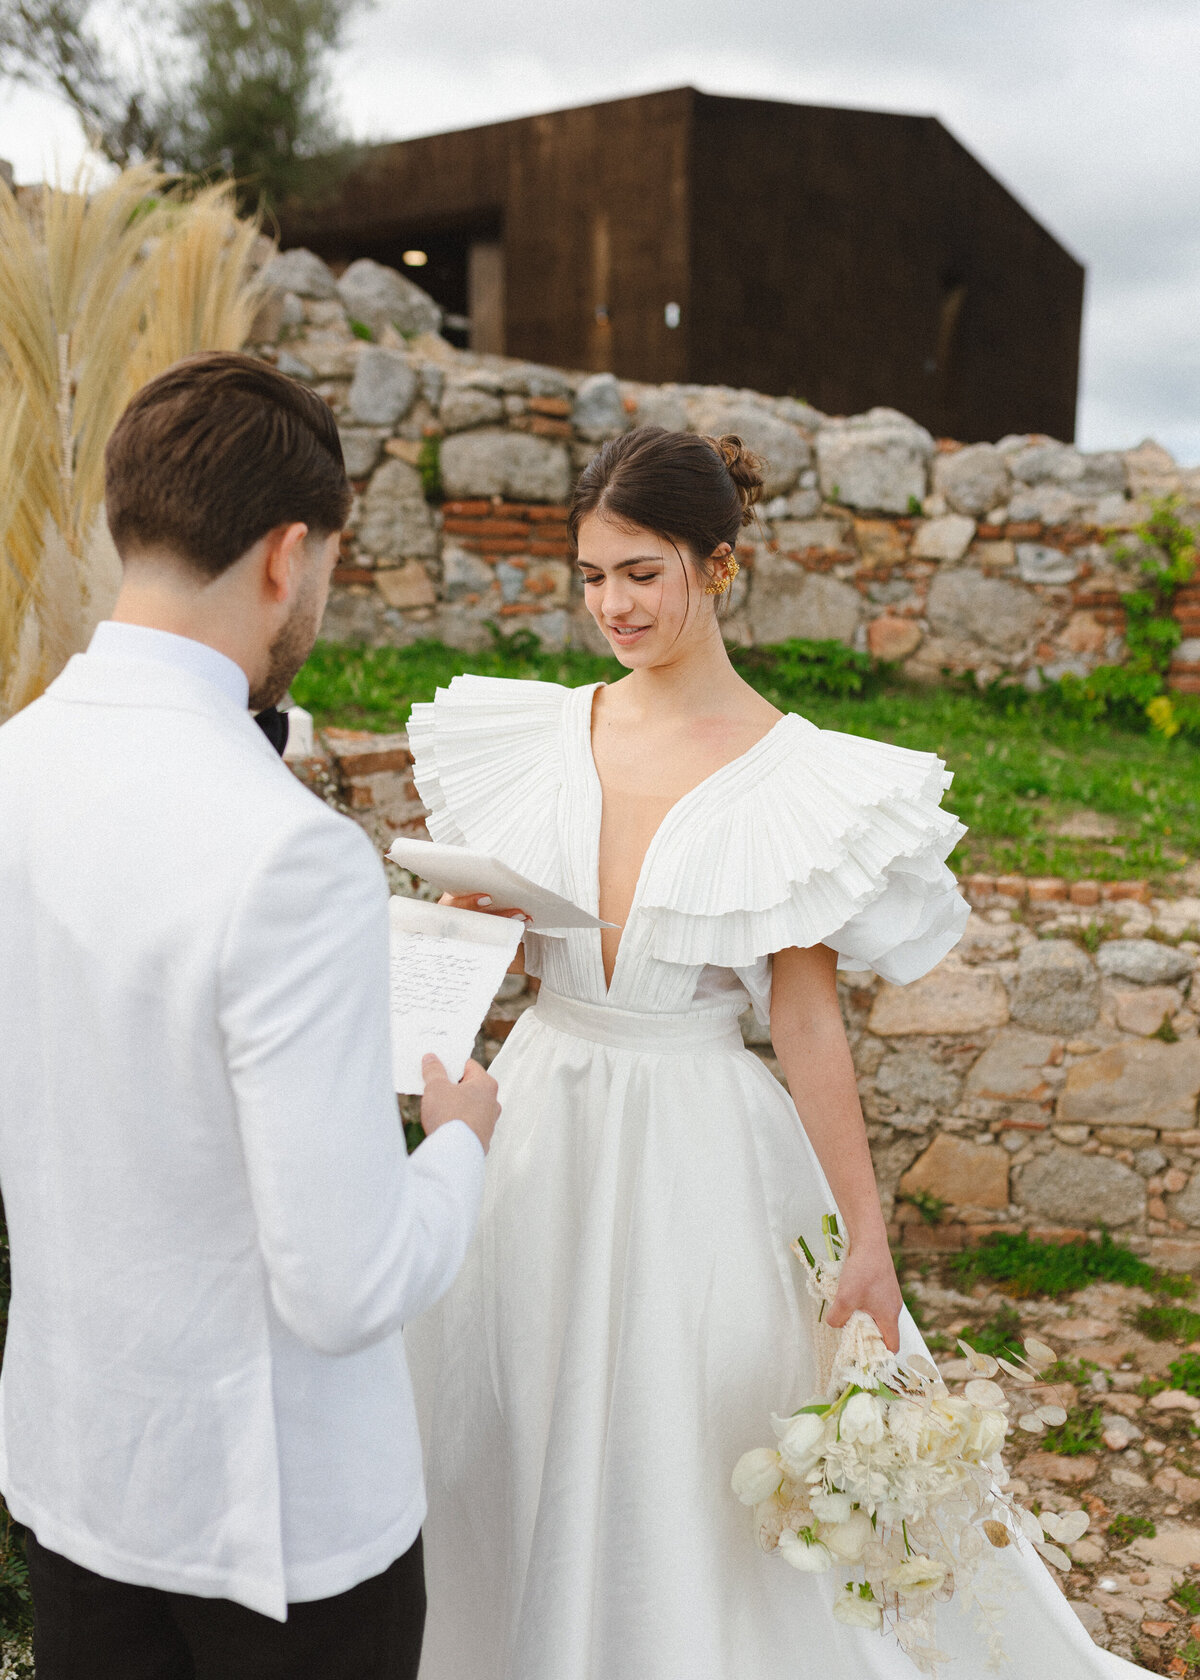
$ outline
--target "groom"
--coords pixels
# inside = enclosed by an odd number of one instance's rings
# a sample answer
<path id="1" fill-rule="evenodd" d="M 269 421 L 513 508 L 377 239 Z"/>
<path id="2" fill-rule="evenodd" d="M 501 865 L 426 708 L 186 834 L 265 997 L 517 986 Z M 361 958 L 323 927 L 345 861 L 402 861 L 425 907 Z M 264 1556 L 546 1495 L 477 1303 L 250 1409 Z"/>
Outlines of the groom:
<path id="1" fill-rule="evenodd" d="M 460 1264 L 479 1208 L 485 1151 L 498 1113 L 494 1081 L 472 1063 L 457 1087 L 430 1057 L 422 1113 L 428 1140 L 407 1159 L 390 1078 L 385 879 L 366 837 L 292 778 L 251 716 L 281 698 L 315 639 L 351 498 L 334 418 L 322 400 L 254 359 L 223 353 L 182 361 L 135 396 L 108 445 L 106 509 L 125 575 L 114 615 L 42 698 L 0 729 L 0 1182 L 11 1239 L 13 1292 L 0 1398 L 0 1489 L 28 1534 L 38 1680 L 408 1680 L 417 1672 L 424 1607 L 419 1531 L 425 1509 L 420 1454 L 400 1327 L 443 1294 Z"/>

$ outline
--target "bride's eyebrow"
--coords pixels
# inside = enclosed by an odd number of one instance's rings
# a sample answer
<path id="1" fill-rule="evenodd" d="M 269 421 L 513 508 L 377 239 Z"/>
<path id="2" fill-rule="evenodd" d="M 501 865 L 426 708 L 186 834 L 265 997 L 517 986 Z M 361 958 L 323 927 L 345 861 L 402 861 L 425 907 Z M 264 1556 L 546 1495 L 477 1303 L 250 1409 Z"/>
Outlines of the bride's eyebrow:
<path id="1" fill-rule="evenodd" d="M 662 556 L 655 554 L 630 558 L 611 569 L 618 571 L 637 566 L 662 563 Z M 602 566 L 598 563 L 589 561 L 580 555 L 575 562 L 578 567 L 596 570 L 603 570 Z"/>

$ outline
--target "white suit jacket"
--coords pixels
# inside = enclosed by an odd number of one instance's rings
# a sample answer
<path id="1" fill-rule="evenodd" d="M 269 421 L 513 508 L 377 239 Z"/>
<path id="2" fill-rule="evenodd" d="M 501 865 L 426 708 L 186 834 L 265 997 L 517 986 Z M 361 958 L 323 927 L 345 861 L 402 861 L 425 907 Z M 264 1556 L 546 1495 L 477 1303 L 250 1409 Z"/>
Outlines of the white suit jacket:
<path id="1" fill-rule="evenodd" d="M 282 765 L 246 710 L 204 678 L 153 661 L 77 656 L 43 697 L 0 729 L 0 1176 L 11 1239 L 13 1296 L 0 1396 L 0 1485 L 12 1511 L 46 1546 L 112 1579 L 203 1596 L 227 1597 L 282 1620 L 288 1602 L 331 1596 L 383 1570 L 414 1541 L 425 1512 L 420 1452 L 400 1328 L 446 1290 L 463 1258 L 482 1196 L 483 1150 L 465 1124 L 452 1121 L 406 1158 L 390 1076 L 385 877 L 365 835 L 306 791 Z"/>

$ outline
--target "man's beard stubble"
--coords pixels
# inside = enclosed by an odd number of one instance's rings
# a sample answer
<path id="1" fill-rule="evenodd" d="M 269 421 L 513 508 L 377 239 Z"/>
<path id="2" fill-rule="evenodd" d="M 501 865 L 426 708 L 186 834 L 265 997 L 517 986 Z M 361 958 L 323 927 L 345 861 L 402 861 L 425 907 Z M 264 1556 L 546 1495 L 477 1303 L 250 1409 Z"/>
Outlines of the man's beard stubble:
<path id="1" fill-rule="evenodd" d="M 286 694 L 291 682 L 306 661 L 313 647 L 320 625 L 320 615 L 316 608 L 314 589 L 306 589 L 299 594 L 292 611 L 269 648 L 267 673 L 252 689 L 249 698 L 249 709 L 256 712 L 275 706 Z"/>

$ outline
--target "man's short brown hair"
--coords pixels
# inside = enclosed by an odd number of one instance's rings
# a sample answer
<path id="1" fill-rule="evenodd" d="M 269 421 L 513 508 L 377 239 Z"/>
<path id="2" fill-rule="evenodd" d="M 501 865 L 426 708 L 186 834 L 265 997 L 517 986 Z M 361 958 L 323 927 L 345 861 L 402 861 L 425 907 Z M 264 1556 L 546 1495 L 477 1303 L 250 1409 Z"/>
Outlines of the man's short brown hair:
<path id="1" fill-rule="evenodd" d="M 336 423 L 328 405 L 311 391 L 258 359 L 236 353 L 207 353 L 183 359 L 141 389 L 131 401 L 114 430 L 106 449 L 106 514 L 114 542 L 123 560 L 153 549 L 164 550 L 210 577 L 219 576 L 271 530 L 292 523 L 305 522 L 313 535 L 327 536 L 344 526 L 352 500 Z"/>

